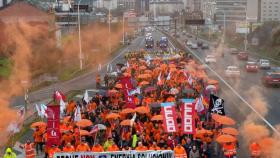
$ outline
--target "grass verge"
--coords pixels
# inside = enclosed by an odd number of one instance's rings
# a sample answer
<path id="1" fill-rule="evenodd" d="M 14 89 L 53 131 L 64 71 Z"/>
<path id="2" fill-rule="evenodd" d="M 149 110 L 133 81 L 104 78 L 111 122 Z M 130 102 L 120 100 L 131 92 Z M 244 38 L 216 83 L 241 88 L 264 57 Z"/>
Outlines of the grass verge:
<path id="1" fill-rule="evenodd" d="M 8 79 L 9 75 L 10 76 L 12 68 L 12 64 L 10 60 L 7 58 L 0 58 L 0 78 Z"/>

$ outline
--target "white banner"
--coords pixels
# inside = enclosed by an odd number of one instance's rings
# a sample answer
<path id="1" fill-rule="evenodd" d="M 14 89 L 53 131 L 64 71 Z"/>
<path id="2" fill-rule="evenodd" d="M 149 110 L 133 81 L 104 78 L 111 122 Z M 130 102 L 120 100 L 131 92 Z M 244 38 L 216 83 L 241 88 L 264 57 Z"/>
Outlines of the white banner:
<path id="1" fill-rule="evenodd" d="M 139 152 L 138 152 L 134 150 L 130 150 L 132 151 L 128 151 L 110 152 L 102 152 L 98 153 L 92 152 L 84 152 L 60 153 L 55 153 L 54 158 L 174 158 L 174 152 L 170 150 L 151 151 Z"/>

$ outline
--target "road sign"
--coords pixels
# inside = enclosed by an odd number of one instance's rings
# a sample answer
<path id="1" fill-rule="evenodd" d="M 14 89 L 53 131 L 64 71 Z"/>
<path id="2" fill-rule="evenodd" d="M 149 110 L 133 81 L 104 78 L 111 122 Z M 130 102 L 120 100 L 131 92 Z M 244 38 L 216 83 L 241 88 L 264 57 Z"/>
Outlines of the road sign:
<path id="1" fill-rule="evenodd" d="M 188 25 L 204 25 L 205 23 L 205 19 L 203 19 L 203 15 L 202 12 L 190 12 L 186 14 L 185 19 L 185 24 Z"/>

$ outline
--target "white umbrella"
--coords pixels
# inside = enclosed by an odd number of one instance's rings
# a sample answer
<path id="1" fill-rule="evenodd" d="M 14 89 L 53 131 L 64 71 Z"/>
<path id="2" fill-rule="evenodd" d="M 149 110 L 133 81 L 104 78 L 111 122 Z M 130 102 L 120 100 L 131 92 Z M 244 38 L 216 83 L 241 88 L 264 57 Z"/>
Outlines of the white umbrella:
<path id="1" fill-rule="evenodd" d="M 216 86 L 212 85 L 208 85 L 206 88 L 206 90 L 216 90 Z"/>

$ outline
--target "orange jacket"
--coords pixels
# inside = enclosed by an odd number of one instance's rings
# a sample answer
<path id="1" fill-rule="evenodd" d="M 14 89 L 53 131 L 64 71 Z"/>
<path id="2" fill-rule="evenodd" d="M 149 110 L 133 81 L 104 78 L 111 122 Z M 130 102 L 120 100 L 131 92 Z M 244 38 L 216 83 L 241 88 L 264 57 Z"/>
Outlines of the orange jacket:
<path id="1" fill-rule="evenodd" d="M 103 147 L 99 144 L 98 144 L 94 146 L 93 145 L 92 150 L 94 152 L 104 152 L 104 151 Z"/>
<path id="2" fill-rule="evenodd" d="M 39 130 L 40 131 L 36 131 L 33 133 L 34 141 L 35 143 L 42 142 L 43 142 L 43 132 Z"/>
<path id="3" fill-rule="evenodd" d="M 179 146 L 181 147 L 176 146 L 174 149 L 174 154 L 177 155 L 182 155 L 186 154 L 186 152 L 184 148 L 185 147 Z"/>
<path id="4" fill-rule="evenodd" d="M 109 146 L 107 151 L 119 151 L 119 149 L 117 145 L 115 144 L 111 145 L 110 148 Z"/>
<path id="5" fill-rule="evenodd" d="M 67 146 L 63 147 L 63 152 L 75 152 L 75 148 L 72 146 L 68 147 L 70 146 Z"/>
<path id="6" fill-rule="evenodd" d="M 64 134 L 62 137 L 62 142 L 63 140 L 65 144 L 70 143 L 74 140 L 74 136 L 71 134 Z"/>
<path id="7" fill-rule="evenodd" d="M 144 151 L 148 150 L 146 146 L 139 146 L 135 148 L 135 150 L 140 151 Z"/>
<path id="8" fill-rule="evenodd" d="M 79 144 L 76 149 L 77 152 L 83 152 L 90 151 L 90 149 L 88 145 L 83 143 L 81 144 Z"/>
<path id="9" fill-rule="evenodd" d="M 34 143 L 30 143 L 32 144 L 26 144 L 24 145 L 25 153 L 26 156 L 24 157 L 29 158 L 35 158 L 36 157 L 34 147 L 35 147 Z"/>
<path id="10" fill-rule="evenodd" d="M 152 146 L 149 147 L 149 150 L 156 150 L 154 151 L 158 150 L 161 150 L 160 147 L 152 145 Z"/>
<path id="11" fill-rule="evenodd" d="M 55 148 L 51 148 L 48 150 L 48 154 L 49 158 L 53 158 L 55 153 L 58 152 L 62 151 L 57 147 Z"/>

